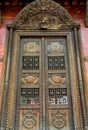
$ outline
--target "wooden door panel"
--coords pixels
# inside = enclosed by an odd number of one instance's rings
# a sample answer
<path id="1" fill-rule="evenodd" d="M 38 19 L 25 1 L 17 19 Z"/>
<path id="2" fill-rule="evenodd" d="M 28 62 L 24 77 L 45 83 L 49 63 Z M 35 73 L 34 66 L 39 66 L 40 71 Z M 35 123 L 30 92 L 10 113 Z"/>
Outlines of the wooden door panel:
<path id="1" fill-rule="evenodd" d="M 27 129 L 35 130 L 39 130 L 39 109 L 32 109 L 34 110 L 30 109 L 22 109 L 24 110 L 20 110 L 20 119 L 19 126 L 19 130 L 29 130 Z"/>
<path id="2" fill-rule="evenodd" d="M 70 130 L 69 124 L 69 120 L 68 117 L 69 119 L 68 114 L 68 110 L 66 109 L 56 109 L 52 110 L 49 110 L 49 118 L 50 126 L 50 130 L 59 130 L 57 129 L 64 130 Z"/>
<path id="3" fill-rule="evenodd" d="M 59 129 L 64 130 L 70 130 L 70 117 L 68 113 L 68 111 L 70 108 L 68 104 L 69 102 L 68 98 L 69 98 L 68 94 L 69 84 L 68 79 L 69 76 L 67 71 L 68 69 L 67 57 L 66 46 L 66 39 L 63 37 L 56 38 L 52 37 L 40 37 L 36 38 L 24 37 L 21 41 L 21 58 L 20 62 L 22 67 L 20 77 L 21 78 L 20 89 L 21 94 L 20 97 L 20 107 L 19 126 L 19 130 L 25 130 L 29 129 L 34 130 L 55 130 Z"/>

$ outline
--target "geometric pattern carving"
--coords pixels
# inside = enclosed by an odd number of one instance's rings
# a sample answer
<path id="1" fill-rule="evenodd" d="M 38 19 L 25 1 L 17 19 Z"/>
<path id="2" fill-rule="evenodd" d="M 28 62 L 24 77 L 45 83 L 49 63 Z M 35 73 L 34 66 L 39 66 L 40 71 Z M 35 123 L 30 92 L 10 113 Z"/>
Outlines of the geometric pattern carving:
<path id="1" fill-rule="evenodd" d="M 59 42 L 51 42 L 48 46 L 48 52 L 51 53 L 58 53 L 63 52 L 63 45 Z"/>
<path id="2" fill-rule="evenodd" d="M 65 88 L 54 88 L 56 89 L 52 88 L 49 88 L 49 103 L 52 104 L 60 104 L 58 105 L 63 104 L 68 104 L 67 93 L 67 89 Z"/>
<path id="3" fill-rule="evenodd" d="M 30 130 L 28 129 L 32 130 L 32 129 L 36 124 L 36 119 L 33 113 L 31 112 L 33 111 L 28 111 L 24 116 L 22 121 L 22 125 L 27 129 Z"/>
<path id="4" fill-rule="evenodd" d="M 39 68 L 39 56 L 23 56 L 22 68 L 25 69 L 34 70 L 38 70 Z"/>
<path id="5" fill-rule="evenodd" d="M 21 97 L 20 101 L 21 105 L 32 104 L 39 104 L 39 88 L 21 88 Z"/>
<path id="6" fill-rule="evenodd" d="M 39 52 L 39 46 L 37 42 L 32 42 L 34 41 L 30 42 L 28 40 L 28 42 L 24 44 L 24 52 L 27 52 L 25 53 L 30 52 L 30 53 L 33 52 L 31 53 L 36 52 L 34 53 L 38 52 Z"/>
<path id="7" fill-rule="evenodd" d="M 52 123 L 55 128 L 60 129 L 64 127 L 66 123 L 66 121 L 65 123 L 66 113 L 62 113 L 58 111 L 57 111 L 53 117 L 52 118 Z"/>
<path id="8" fill-rule="evenodd" d="M 48 70 L 60 70 L 61 68 L 61 70 L 65 69 L 65 61 L 64 56 L 48 56 Z"/>

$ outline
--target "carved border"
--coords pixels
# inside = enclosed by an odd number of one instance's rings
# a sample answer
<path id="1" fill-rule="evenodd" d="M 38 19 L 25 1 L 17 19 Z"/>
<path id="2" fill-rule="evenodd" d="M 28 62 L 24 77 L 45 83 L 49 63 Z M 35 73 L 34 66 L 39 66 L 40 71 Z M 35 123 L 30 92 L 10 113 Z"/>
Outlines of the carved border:
<path id="1" fill-rule="evenodd" d="M 71 72 L 70 77 L 72 74 L 71 81 L 71 92 L 73 96 L 72 98 L 73 106 L 73 110 L 76 110 L 74 111 L 73 112 L 74 116 L 75 130 L 79 127 L 80 130 L 82 129 L 83 125 L 82 123 L 83 117 L 82 113 L 80 107 L 81 109 L 80 100 L 79 89 L 79 85 L 77 75 L 78 66 L 76 62 L 75 61 L 76 57 L 75 52 L 75 42 L 73 44 L 72 40 L 74 41 L 72 38 L 72 33 L 69 31 L 64 31 L 66 32 L 60 31 L 55 32 L 57 31 L 55 30 L 51 31 L 47 30 L 43 31 L 34 30 L 36 31 L 31 30 L 30 32 L 28 31 L 22 31 L 18 30 L 14 32 L 14 39 L 16 39 L 11 41 L 14 41 L 13 50 L 13 62 L 11 68 L 13 69 L 10 72 L 10 76 L 11 76 L 9 84 L 8 84 L 10 88 L 9 93 L 11 95 L 8 95 L 7 100 L 7 104 L 6 108 L 4 105 L 4 110 L 7 109 L 5 117 L 6 116 L 8 119 L 5 123 L 6 128 L 14 128 L 14 125 L 16 124 L 13 123 L 15 119 L 15 107 L 16 93 L 12 93 L 15 92 L 16 92 L 16 87 L 15 89 L 16 83 L 17 75 L 15 71 L 13 66 L 15 65 L 15 69 L 17 68 L 16 65 L 17 66 L 15 62 L 17 60 L 18 48 L 20 40 L 19 38 L 22 36 L 41 36 L 39 35 L 44 36 L 66 36 L 68 40 L 67 39 L 68 43 L 68 47 L 71 55 L 70 60 L 71 68 L 70 67 Z M 71 57 L 73 57 L 73 61 L 71 58 Z M 11 110 L 12 112 L 14 114 L 11 114 Z M 8 56 L 4 57 L 7 58 L 7 57 Z M 10 107 L 11 105 L 12 107 L 12 108 Z M 70 46 L 73 45 L 72 47 Z M 8 122 L 8 126 L 7 124 Z M 72 52 L 74 53 L 71 53 Z M 5 75 L 4 76 L 5 78 Z M 10 99 L 12 100 L 9 100 Z"/>
<path id="2" fill-rule="evenodd" d="M 74 75 L 71 78 L 71 84 L 72 88 L 71 86 L 72 93 L 71 91 L 72 95 L 74 95 L 72 101 L 73 99 L 73 108 L 76 110 L 74 114 L 74 119 L 76 124 L 75 125 L 77 128 L 79 125 L 80 129 L 81 130 L 80 121 L 80 111 L 79 107 L 80 109 L 79 102 L 80 100 L 78 96 L 79 95 L 78 92 L 77 87 L 78 89 L 77 85 L 78 84 L 77 81 L 78 83 L 77 79 L 78 78 L 74 76 L 77 75 L 76 69 L 76 67 L 74 72 L 74 69 L 75 57 L 73 55 L 75 53 L 72 53 L 71 55 L 71 52 L 73 52 L 73 48 L 68 49 L 70 50 L 71 57 L 74 57 L 74 60 L 72 61 L 70 58 L 70 63 L 71 61 L 70 65 L 71 63 L 72 65 L 70 69 L 71 71 L 71 75 L 69 76 Z M 13 57 L 13 66 L 11 67 L 13 68 L 15 67 L 16 69 L 16 65 L 15 61 L 16 61 L 14 58 L 18 57 L 17 56 L 17 51 L 18 47 L 17 47 L 18 45 L 17 44 L 18 42 L 16 41 L 19 41 L 20 36 L 40 36 L 40 34 L 44 36 L 44 35 L 47 36 L 67 36 L 68 38 L 69 44 L 72 44 L 71 35 L 71 33 L 69 32 L 53 32 L 49 31 L 51 32 L 48 31 L 46 35 L 46 31 L 44 32 L 38 32 L 38 30 L 35 31 L 37 31 L 37 35 L 36 32 L 33 31 L 29 32 L 23 32 L 17 31 L 15 32 L 18 38 L 17 39 L 16 37 L 14 42 L 16 43 L 15 47 L 13 51 L 13 53 L 15 57 Z M 8 115 L 9 119 L 8 117 L 9 128 L 13 126 L 13 122 L 15 122 L 10 120 L 10 119 L 14 120 L 15 119 L 14 115 L 15 117 L 14 113 L 12 116 L 11 111 L 14 111 L 15 104 L 14 103 L 15 100 L 13 100 L 13 96 L 16 100 L 16 95 L 13 94 L 16 94 L 12 92 L 14 91 L 15 93 L 16 89 L 15 91 L 16 87 L 15 89 L 16 85 L 15 83 L 17 81 L 15 81 L 16 75 L 15 70 L 12 71 L 14 72 L 10 72 L 11 74 L 11 85 L 9 87 L 11 88 L 10 93 L 10 98 L 9 96 L 10 100 L 11 98 L 10 103 L 8 99 L 9 106 L 8 107 L 10 114 L 9 112 L 6 116 Z M 68 45 L 68 48 L 72 46 Z M 10 104 L 11 106 L 13 108 L 10 108 Z M 14 83 L 12 82 L 13 81 L 14 81 Z M 70 36 L 70 40 L 69 38 Z M 77 83 L 76 85 L 75 83 L 76 83 Z M 13 76 L 13 79 L 12 78 Z M 73 64 L 72 63 L 73 62 Z"/>

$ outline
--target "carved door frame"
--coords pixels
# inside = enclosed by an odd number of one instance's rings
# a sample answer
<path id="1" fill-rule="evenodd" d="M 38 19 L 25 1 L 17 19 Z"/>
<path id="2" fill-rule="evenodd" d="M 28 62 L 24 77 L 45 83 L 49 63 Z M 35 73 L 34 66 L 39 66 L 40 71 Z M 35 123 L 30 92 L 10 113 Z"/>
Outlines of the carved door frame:
<path id="1" fill-rule="evenodd" d="M 76 127 L 80 128 L 78 129 L 82 129 L 83 125 L 81 122 L 83 122 L 83 115 L 82 110 L 83 110 L 81 106 L 81 99 L 80 90 L 78 78 L 78 70 L 77 70 L 79 62 L 77 64 L 77 59 L 75 49 L 77 46 L 75 48 L 75 43 L 73 39 L 74 39 L 73 32 L 75 30 L 71 31 L 62 31 L 50 30 L 44 31 L 34 30 L 29 31 L 17 30 L 15 31 L 14 29 L 14 33 L 11 32 L 13 35 L 14 39 L 12 38 L 9 39 L 11 40 L 10 42 L 12 47 L 9 46 L 10 48 L 10 52 L 7 53 L 11 54 L 11 56 L 10 58 L 8 54 L 8 59 L 9 57 L 11 61 L 7 61 L 10 62 L 7 66 L 9 70 L 10 75 L 8 77 L 8 73 L 6 71 L 7 77 L 9 82 L 10 79 L 9 86 L 7 86 L 8 94 L 8 95 L 7 99 L 4 99 L 5 101 L 3 105 L 4 105 L 2 110 L 3 112 L 2 117 L 6 116 L 7 118 L 5 118 L 5 128 L 7 128 L 6 122 L 11 121 L 7 119 L 9 115 L 9 119 L 12 118 L 12 119 L 11 123 L 14 129 L 15 124 L 13 123 L 15 120 L 15 111 L 16 105 L 15 107 L 16 99 L 16 89 L 17 72 L 16 73 L 17 67 L 17 58 L 19 45 L 21 35 L 22 36 L 53 36 L 58 37 L 63 36 L 67 37 L 67 42 L 69 43 L 68 47 L 71 55 L 70 54 L 69 60 L 70 58 L 69 65 L 70 63 L 70 67 L 71 89 L 71 94 L 73 95 L 72 98 L 73 108 L 75 111 L 73 110 L 73 114 L 75 130 L 76 130 Z M 4 110 L 7 108 L 8 108 L 5 113 Z M 13 30 L 11 28 L 10 31 L 12 31 Z M 12 49 L 14 50 L 11 51 L 11 49 Z M 13 81 L 15 82 L 10 82 Z M 8 105 L 9 102 L 9 107 Z M 6 108 L 5 106 L 6 104 Z M 12 110 L 12 114 L 11 112 Z M 82 93 L 82 90 L 81 91 Z M 5 94 L 5 91 L 4 92 Z"/>
<path id="2" fill-rule="evenodd" d="M 87 118 L 86 105 L 85 103 L 87 99 L 85 101 L 84 90 L 84 86 L 83 77 L 82 72 L 83 74 L 81 63 L 83 66 L 82 62 L 82 58 L 81 51 L 80 46 L 81 48 L 81 43 L 79 35 L 80 30 L 79 25 L 75 24 L 75 23 L 66 10 L 59 5 L 52 1 L 51 0 L 46 2 L 45 0 L 40 2 L 40 0 L 36 0 L 36 1 L 29 5 L 20 12 L 17 16 L 13 23 L 7 26 L 7 36 L 6 40 L 4 64 L 3 63 L 2 82 L 0 100 L 1 121 L 0 126 L 1 124 L 1 130 L 5 129 L 6 130 L 11 130 L 16 129 L 15 126 L 15 115 L 16 97 L 17 87 L 16 89 L 17 83 L 17 59 L 20 37 L 25 36 L 58 36 L 65 36 L 67 39 L 69 51 L 71 55 L 69 57 L 71 85 L 72 102 L 73 106 L 73 108 L 74 130 L 87 130 L 88 128 L 88 122 Z M 40 15 L 42 19 L 40 20 Z M 39 19 L 37 19 L 37 15 L 38 17 Z M 49 7 L 51 8 L 46 8 Z M 32 8 L 33 10 L 30 9 Z"/>
<path id="3" fill-rule="evenodd" d="M 21 37 L 29 37 L 31 40 L 31 37 L 35 39 L 36 38 L 37 40 L 37 37 L 41 39 L 42 37 L 45 38 L 49 38 L 47 37 L 52 38 L 56 38 L 54 39 L 58 38 L 56 39 L 63 37 L 64 37 L 67 42 L 65 43 L 70 43 L 64 46 L 69 46 L 66 48 L 71 47 L 68 45 L 72 44 L 71 36 L 71 32 L 68 32 L 70 31 L 64 33 L 62 32 L 51 30 L 53 31 L 47 31 L 49 30 L 45 31 L 44 30 L 42 31 L 43 30 L 39 31 L 37 30 L 33 31 L 35 30 L 24 32 L 20 32 L 19 30 L 15 33 L 16 35 L 14 37 L 15 41 L 13 42 L 17 43 L 18 47 L 16 48 L 19 48 L 19 43 L 22 44 L 20 43 Z M 68 97 L 70 97 L 69 99 L 70 101 L 68 102 L 70 102 L 67 108 L 71 110 L 68 111 L 70 112 L 69 116 L 70 118 L 68 119 L 73 121 L 71 122 L 70 120 L 70 124 L 69 124 L 71 128 L 71 130 L 72 130 L 74 125 L 73 122 L 74 122 L 73 115 L 72 117 L 73 113 L 72 108 L 71 96 Z M 19 116 L 18 115 L 20 115 L 16 112 L 17 114 L 18 120 L 15 115 L 14 119 L 17 119 L 16 122 L 16 127 L 17 125 L 16 129 L 18 129 L 19 125 L 18 127 L 19 123 L 18 124 L 19 120 Z M 49 129 L 44 126 L 44 128 L 42 128 L 41 124 L 43 123 L 41 122 L 42 118 L 40 118 L 40 130 L 44 129 L 46 130 L 47 128 L 47 130 Z M 58 105 L 55 109 L 57 109 L 59 111 L 60 111 L 59 109 L 60 107 L 60 109 L 64 107 L 59 106 L 58 108 Z M 39 114 L 42 115 L 41 111 L 41 107 L 44 107 L 42 106 L 38 109 L 40 109 Z M 47 105 L 48 106 L 47 109 L 49 109 L 49 105 L 48 102 L 46 106 L 45 104 L 45 110 Z M 18 97 L 17 95 L 18 99 L 16 100 L 19 100 L 20 96 L 19 98 L 19 94 L 20 92 L 18 91 L 18 95 L 17 93 Z M 72 95 L 72 93 L 70 93 L 72 91 L 68 90 L 69 92 L 69 94 L 70 95 Z M 54 109 L 55 108 L 54 107 L 50 107 L 50 110 Z M 48 99 L 48 88 L 47 90 L 47 94 L 46 95 Z M 18 110 L 19 110 L 19 106 L 16 105 L 16 107 L 14 106 L 16 109 L 18 106 Z M 19 52 L 16 51 L 18 50 L 14 50 L 18 53 L 17 55 L 18 57 Z M 42 96 L 45 97 L 45 96 L 42 92 Z M 75 68 L 70 66 L 71 68 L 68 69 L 72 70 L 70 69 L 73 68 Z M 46 74 L 45 75 L 43 74 L 44 76 L 48 77 L 47 76 Z M 42 103 L 43 105 L 43 101 L 39 101 Z M 37 104 L 35 108 L 38 108 Z M 45 119 L 44 119 L 45 121 L 48 117 L 48 116 L 47 114 L 47 118 Z M 73 54 L 73 52 L 71 53 L 70 51 L 70 54 Z M 44 69 L 42 73 L 45 73 L 44 71 Z M 73 50 L 69 48 L 71 51 Z M 42 78 L 42 74 L 41 74 L 40 78 L 41 76 Z M 21 105 L 19 103 L 19 102 L 17 104 Z M 19 70 L 18 68 L 17 73 Z M 20 71 L 18 74 L 19 76 Z M 44 55 L 43 52 L 42 55 Z M 69 89 L 71 89 L 70 86 Z M 42 98 L 43 97 L 39 98 L 42 99 Z M 63 108 L 66 109 L 66 107 Z M 45 60 L 44 57 L 43 59 Z M 72 88 L 74 89 L 73 86 Z M 17 89 L 19 90 L 20 88 Z M 44 97 L 43 99 L 45 100 Z M 29 109 L 31 108 L 30 106 Z M 48 114 L 49 114 L 50 113 L 46 113 Z M 18 59 L 17 57 L 16 59 Z M 71 64 L 70 62 L 69 64 Z M 72 115 L 70 115 L 71 113 Z M 43 41 L 44 43 L 44 40 Z M 73 46 L 72 47 L 73 49 Z M 17 61 L 16 62 L 17 64 Z M 41 62 L 42 64 L 42 61 Z M 68 72 L 69 74 L 69 71 Z M 47 122 L 48 124 L 48 121 Z"/>

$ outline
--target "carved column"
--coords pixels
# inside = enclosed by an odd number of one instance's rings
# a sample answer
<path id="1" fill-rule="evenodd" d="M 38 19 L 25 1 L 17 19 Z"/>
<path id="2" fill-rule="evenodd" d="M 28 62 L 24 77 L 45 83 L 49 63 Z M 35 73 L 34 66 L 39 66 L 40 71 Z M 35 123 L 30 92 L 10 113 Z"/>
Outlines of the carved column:
<path id="1" fill-rule="evenodd" d="M 79 45 L 78 34 L 78 29 L 76 28 L 74 28 L 74 37 L 75 45 L 76 53 L 75 51 L 76 55 L 76 64 L 77 68 L 78 82 L 78 89 L 77 87 L 78 92 L 79 104 L 80 120 L 81 125 L 82 129 L 86 128 L 84 129 L 87 130 L 88 129 L 88 125 L 86 111 L 85 99 L 84 94 L 83 81 L 82 77 L 82 73 L 80 59 Z"/>
<path id="2" fill-rule="evenodd" d="M 75 52 L 74 43 L 72 42 L 72 38 L 68 45 L 69 60 L 70 63 L 68 64 L 70 64 L 69 69 L 70 67 L 70 71 L 68 70 L 70 74 L 71 88 L 72 101 L 73 111 L 74 126 L 74 130 L 83 130 L 83 125 L 81 124 L 80 117 L 79 101 L 80 97 L 79 99 L 78 87 L 79 89 L 77 75 L 77 70 L 76 59 Z"/>
<path id="3" fill-rule="evenodd" d="M 14 111 L 15 105 L 14 107 L 15 103 L 15 98 L 16 84 L 16 67 L 17 61 L 16 63 L 17 50 L 16 52 L 17 48 L 16 50 L 17 46 L 18 45 L 13 42 L 13 37 L 14 33 L 13 35 L 13 29 L 9 29 L 11 30 L 11 35 L 9 36 L 11 36 L 10 40 L 11 46 L 11 52 L 12 50 L 11 57 L 11 61 L 9 73 L 8 86 L 9 84 L 7 92 L 8 93 L 6 101 L 6 110 L 5 117 L 6 115 L 5 122 L 5 130 L 9 130 L 7 129 L 12 130 L 14 129 Z"/>
<path id="4" fill-rule="evenodd" d="M 87 104 L 88 100 L 88 97 L 87 99 L 88 96 L 87 97 L 88 94 L 88 90 L 86 80 L 85 68 L 83 56 L 82 50 L 83 51 L 82 47 L 81 43 L 82 44 L 81 38 L 80 35 L 81 37 L 80 30 L 79 28 L 77 32 L 78 36 L 77 34 L 78 38 L 78 42 L 79 54 L 79 58 L 80 62 L 79 63 L 80 67 L 80 71 L 78 72 L 82 75 L 80 75 L 81 79 L 80 77 L 81 82 L 82 82 L 80 86 L 82 87 L 80 88 L 81 94 L 81 98 L 83 111 L 84 121 L 85 128 L 84 126 L 85 130 L 88 130 L 88 115 L 87 117 L 88 113 L 88 108 L 87 110 L 88 106 L 87 108 L 88 104 L 87 106 L 88 102 Z"/>
<path id="5" fill-rule="evenodd" d="M 11 52 L 12 54 L 11 47 L 12 41 L 13 29 L 10 29 L 10 32 L 8 29 L 7 34 L 6 45 L 7 43 L 5 50 L 5 56 L 3 60 L 3 69 L 2 76 L 3 74 L 2 78 L 3 78 L 2 80 L 2 84 L 0 85 L 2 85 L 0 88 L 2 89 L 1 99 L 0 97 L 0 99 L 4 101 L 2 101 L 1 116 L 1 130 L 5 129 L 4 128 L 5 122 L 5 112 L 6 108 L 5 110 L 7 98 L 6 100 L 7 97 L 7 93 L 9 84 L 9 77 L 10 69 L 11 65 L 10 67 L 11 63 Z M 4 76 L 5 77 L 5 81 L 4 78 L 3 79 Z M 3 90 L 2 87 L 2 86 L 3 86 Z M 6 69 L 5 67 L 6 65 Z"/>

